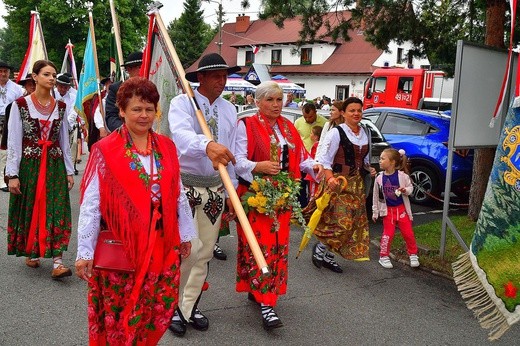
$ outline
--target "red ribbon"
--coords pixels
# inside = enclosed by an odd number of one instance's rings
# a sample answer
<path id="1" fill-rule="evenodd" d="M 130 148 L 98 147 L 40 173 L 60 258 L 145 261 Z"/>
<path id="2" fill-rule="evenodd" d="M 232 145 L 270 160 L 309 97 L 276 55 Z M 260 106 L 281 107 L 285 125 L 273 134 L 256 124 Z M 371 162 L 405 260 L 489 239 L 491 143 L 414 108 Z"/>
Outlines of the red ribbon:
<path id="1" fill-rule="evenodd" d="M 42 147 L 42 153 L 40 165 L 34 204 L 26 249 L 27 254 L 31 253 L 34 242 L 36 230 L 38 227 L 38 239 L 39 243 L 40 257 L 44 257 L 45 253 L 45 244 L 47 236 L 46 221 L 46 197 L 47 159 L 48 147 L 53 144 L 51 141 L 40 139 L 38 141 L 38 145 Z"/>

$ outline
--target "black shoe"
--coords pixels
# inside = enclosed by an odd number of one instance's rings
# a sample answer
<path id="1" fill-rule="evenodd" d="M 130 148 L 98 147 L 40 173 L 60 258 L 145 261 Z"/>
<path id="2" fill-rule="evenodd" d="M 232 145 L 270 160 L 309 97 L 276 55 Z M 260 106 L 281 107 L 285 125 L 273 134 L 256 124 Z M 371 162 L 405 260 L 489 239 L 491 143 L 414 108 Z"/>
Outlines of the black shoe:
<path id="1" fill-rule="evenodd" d="M 323 261 L 323 267 L 327 268 L 336 273 L 343 273 L 343 270 L 337 263 L 334 259 L 334 257 L 331 253 L 327 253 L 325 256 L 327 257 L 327 259 Z"/>
<path id="2" fill-rule="evenodd" d="M 262 306 L 262 316 L 263 326 L 265 330 L 269 330 L 277 328 L 284 326 L 282 322 L 279 318 L 272 307 L 268 306 Z"/>
<path id="3" fill-rule="evenodd" d="M 223 251 L 218 244 L 219 243 L 216 243 L 214 248 L 213 255 L 216 259 L 221 260 L 226 260 L 227 258 L 227 256 Z"/>
<path id="4" fill-rule="evenodd" d="M 208 329 L 209 325 L 209 321 L 207 317 L 203 315 L 199 309 L 195 308 L 190 319 L 190 325 L 194 327 L 196 329 L 200 331 L 204 331 Z"/>
<path id="5" fill-rule="evenodd" d="M 74 169 L 74 174 L 77 175 L 79 174 L 79 171 L 76 169 Z"/>
<path id="6" fill-rule="evenodd" d="M 176 311 L 173 319 L 169 327 L 169 328 L 173 333 L 175 335 L 179 337 L 181 337 L 185 335 L 187 329 L 187 325 L 186 321 L 182 318 L 181 314 L 177 311 Z"/>
<path id="7" fill-rule="evenodd" d="M 259 305 L 259 304 L 256 300 L 253 294 L 252 293 L 248 293 L 248 300 L 249 300 Z"/>
<path id="8" fill-rule="evenodd" d="M 9 192 L 9 188 L 7 186 L 5 187 L 0 188 L 1 191 L 5 192 Z"/>
<path id="9" fill-rule="evenodd" d="M 316 243 L 313 248 L 312 262 L 317 268 L 321 268 L 323 264 L 323 256 L 319 256 L 317 252 L 317 247 L 319 244 L 320 243 Z"/>

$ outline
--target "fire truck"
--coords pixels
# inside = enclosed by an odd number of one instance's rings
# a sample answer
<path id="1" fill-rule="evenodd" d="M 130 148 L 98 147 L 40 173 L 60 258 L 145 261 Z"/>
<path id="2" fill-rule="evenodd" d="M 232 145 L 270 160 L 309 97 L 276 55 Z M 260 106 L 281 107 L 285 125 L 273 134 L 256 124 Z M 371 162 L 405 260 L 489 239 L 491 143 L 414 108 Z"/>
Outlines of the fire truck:
<path id="1" fill-rule="evenodd" d="M 448 79 L 444 72 L 419 69 L 387 68 L 379 68 L 374 71 L 371 76 L 365 81 L 364 90 L 364 109 L 378 107 L 397 107 L 415 109 L 432 109 L 440 111 L 451 110 L 451 105 L 453 90 L 453 79 Z"/>

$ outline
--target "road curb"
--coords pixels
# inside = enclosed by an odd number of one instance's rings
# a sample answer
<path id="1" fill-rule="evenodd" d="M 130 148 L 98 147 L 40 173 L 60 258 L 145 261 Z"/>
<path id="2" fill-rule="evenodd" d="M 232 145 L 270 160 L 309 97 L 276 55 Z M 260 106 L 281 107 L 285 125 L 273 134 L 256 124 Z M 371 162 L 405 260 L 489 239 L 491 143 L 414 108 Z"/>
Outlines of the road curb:
<path id="1" fill-rule="evenodd" d="M 412 268 L 415 269 L 419 269 L 426 272 L 430 273 L 434 275 L 442 277 L 451 281 L 454 282 L 454 281 L 453 277 L 448 275 L 444 273 L 439 272 L 423 266 L 424 265 L 421 265 L 417 268 Z M 409 266 L 409 262 L 402 259 L 398 257 L 394 254 L 391 251 L 389 255 L 394 261 L 400 262 L 398 263 L 404 264 Z M 372 244 L 378 248 L 380 248 L 380 243 L 379 241 L 374 239 L 370 241 L 371 243 Z"/>

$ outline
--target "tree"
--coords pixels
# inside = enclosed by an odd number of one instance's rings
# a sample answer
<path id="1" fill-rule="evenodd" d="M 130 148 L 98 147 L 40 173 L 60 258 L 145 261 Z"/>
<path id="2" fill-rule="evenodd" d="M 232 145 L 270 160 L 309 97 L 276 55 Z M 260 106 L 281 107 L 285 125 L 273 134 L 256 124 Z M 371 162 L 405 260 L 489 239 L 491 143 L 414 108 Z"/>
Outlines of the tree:
<path id="1" fill-rule="evenodd" d="M 212 29 L 210 25 L 204 22 L 203 17 L 203 13 L 200 0 L 185 0 L 184 5 L 184 10 L 180 17 L 172 21 L 168 27 L 168 33 L 175 47 L 184 68 L 191 66 L 200 56 L 216 34 L 216 29 Z"/>
<path id="2" fill-rule="evenodd" d="M 281 1 L 277 0 L 264 0 L 261 18 L 272 18 L 275 23 L 282 27 L 284 20 L 303 13 L 301 21 L 302 27 L 300 34 L 301 42 L 312 42 L 321 36 L 341 37 L 348 40 L 348 33 L 351 28 L 361 28 L 367 40 L 380 49 L 386 50 L 391 40 L 399 42 L 409 41 L 414 45 L 409 54 L 416 56 L 428 56 L 432 65 L 441 68 L 449 73 L 453 71 L 456 51 L 456 41 L 462 39 L 480 42 L 503 49 L 506 30 L 506 0 L 473 0 L 469 1 L 457 0 L 424 0 L 420 1 L 404 0 L 305 0 L 307 8 L 303 9 L 298 0 Z M 494 157 L 495 149 L 478 149 L 475 153 L 472 184 L 470 194 L 470 205 L 467 215 L 474 220 L 478 219 Z M 324 14 L 331 11 L 339 14 L 338 10 L 355 5 L 352 9 L 352 17 L 336 15 L 325 19 Z M 241 4 L 246 9 L 249 5 L 249 0 L 242 0 Z"/>
<path id="3" fill-rule="evenodd" d="M 0 32 L 0 46 L 1 56 L 8 58 L 11 63 L 17 67 L 21 64 L 28 44 L 30 16 L 30 12 L 35 9 L 39 11 L 49 59 L 59 66 L 63 58 L 65 47 L 69 39 L 75 45 L 74 52 L 78 68 L 81 68 L 81 63 L 84 52 L 86 39 L 89 27 L 88 12 L 84 1 L 74 0 L 4 0 L 7 12 L 5 18 L 7 25 L 5 31 Z M 148 19 L 146 15 L 146 9 L 151 0 L 134 1 L 126 0 L 115 0 L 118 15 L 120 24 L 122 44 L 124 55 L 143 48 L 143 44 L 146 33 Z M 112 24 L 109 4 L 108 0 L 95 1 L 93 9 L 93 14 L 100 71 L 102 75 L 108 74 L 109 68 L 109 40 Z"/>

